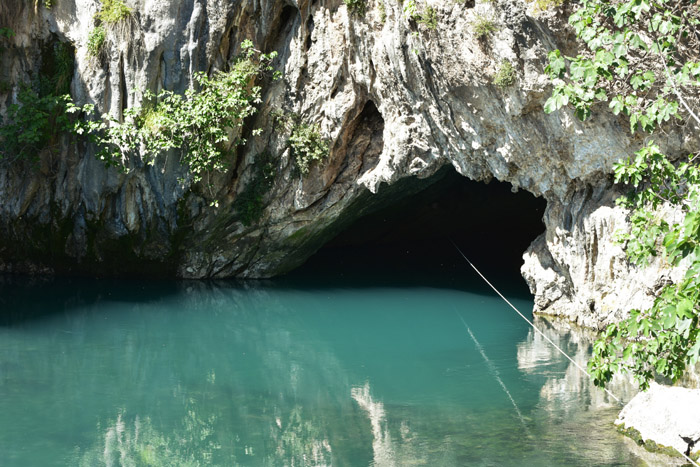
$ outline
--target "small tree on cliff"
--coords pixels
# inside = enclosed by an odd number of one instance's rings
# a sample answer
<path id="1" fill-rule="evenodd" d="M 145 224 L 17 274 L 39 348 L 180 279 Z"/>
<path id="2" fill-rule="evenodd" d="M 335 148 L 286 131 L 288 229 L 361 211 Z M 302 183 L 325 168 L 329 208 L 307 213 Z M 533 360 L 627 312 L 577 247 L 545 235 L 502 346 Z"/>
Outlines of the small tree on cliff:
<path id="1" fill-rule="evenodd" d="M 631 132 L 641 131 L 650 135 L 670 125 L 689 126 L 696 134 L 700 125 L 700 11 L 696 0 L 584 0 L 568 20 L 586 49 L 577 57 L 565 57 L 557 50 L 550 53 L 547 70 L 554 83 L 553 93 L 545 105 L 545 112 L 550 113 L 566 106 L 573 107 L 577 117 L 585 121 L 593 108 L 604 106 L 629 118 Z M 629 185 L 631 192 L 617 202 L 630 208 L 631 233 L 620 236 L 631 261 L 643 266 L 651 256 L 662 254 L 671 265 L 677 266 L 684 258 L 690 265 L 681 283 L 667 285 L 658 294 L 652 307 L 646 310 L 631 310 L 628 319 L 610 326 L 595 343 L 589 369 L 595 384 L 603 386 L 618 371 L 629 371 L 645 389 L 656 373 L 676 381 L 688 366 L 697 363 L 700 354 L 700 173 L 695 154 L 672 162 L 651 139 L 647 138 L 645 145 L 626 161 L 619 161 L 615 166 L 615 182 Z M 683 211 L 683 222 L 669 224 L 655 214 L 660 204 L 671 204 Z"/>

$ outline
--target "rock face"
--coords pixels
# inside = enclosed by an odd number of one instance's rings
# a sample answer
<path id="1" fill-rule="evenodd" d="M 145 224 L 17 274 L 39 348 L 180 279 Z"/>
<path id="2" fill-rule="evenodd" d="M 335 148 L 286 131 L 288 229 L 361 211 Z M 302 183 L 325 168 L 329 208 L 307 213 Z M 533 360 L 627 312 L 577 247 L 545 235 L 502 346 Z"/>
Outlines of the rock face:
<path id="1" fill-rule="evenodd" d="M 572 192 L 563 200 L 549 200 L 545 216 L 546 232 L 536 239 L 524 255 L 524 262 L 521 271 L 535 297 L 535 311 L 545 314 L 561 316 L 587 327 L 600 328 L 624 318 L 627 310 L 649 308 L 652 304 L 656 293 L 667 283 L 681 280 L 684 268 L 671 268 L 663 258 L 656 258 L 646 267 L 640 268 L 630 264 L 621 246 L 615 240 L 617 233 L 628 229 L 627 210 L 615 205 L 615 200 L 624 193 L 607 181 L 595 186 L 588 186 Z M 660 214 L 669 220 L 678 217 L 679 213 L 669 209 L 660 209 Z"/>
<path id="2" fill-rule="evenodd" d="M 681 453 L 685 453 L 695 459 L 700 455 L 700 390 L 677 387 L 666 387 L 654 383 L 648 391 L 640 393 L 631 400 L 622 411 L 615 423 L 625 430 L 632 428 L 638 431 L 642 441 L 647 443 L 651 440 L 656 444 L 656 448 L 670 447 Z"/>
<path id="3" fill-rule="evenodd" d="M 572 52 L 574 44 L 565 23 L 567 12 L 534 13 L 526 1 L 465 2 L 440 1 L 416 2 L 419 12 L 434 7 L 438 23 L 434 30 L 406 16 L 399 2 L 370 1 L 365 15 L 352 14 L 341 0 L 306 1 L 128 0 L 132 15 L 108 30 L 105 51 L 100 58 L 89 56 L 87 43 L 98 1 L 58 0 L 48 9 L 30 2 L 7 0 L 0 3 L 0 27 L 11 27 L 17 35 L 3 39 L 2 67 L 12 85 L 0 95 L 3 108 L 16 99 L 18 83 L 32 81 L 42 66 L 42 50 L 57 42 L 71 44 L 76 54 L 70 93 L 79 104 L 90 103 L 118 117 L 125 108 L 140 104 L 143 90 L 181 92 L 190 85 L 194 72 L 226 69 L 243 39 L 251 39 L 258 50 L 279 53 L 274 65 L 284 74 L 281 81 L 264 83 L 263 102 L 250 127 L 264 130 L 231 158 L 229 171 L 192 186 L 176 154 L 163 155 L 152 167 L 131 159 L 129 174 L 106 168 L 95 159 L 92 145 L 66 138 L 35 165 L 19 162 L 0 165 L 0 271 L 71 271 L 152 272 L 190 278 L 221 277 L 267 277 L 293 269 L 355 219 L 375 208 L 388 205 L 414 187 L 407 179 L 427 180 L 445 165 L 474 180 L 499 179 L 546 199 L 545 232 L 526 253 L 523 273 L 536 297 L 536 311 L 565 315 L 591 327 L 616 318 L 632 304 L 643 303 L 657 283 L 662 264 L 644 273 L 631 268 L 611 239 L 616 229 L 625 226 L 625 213 L 613 204 L 619 191 L 608 181 L 613 162 L 630 154 L 640 142 L 629 136 L 620 120 L 604 112 L 582 124 L 565 111 L 546 116 L 541 108 L 548 94 L 548 81 L 543 73 L 547 52 L 556 47 Z M 286 131 L 274 125 L 274 115 L 281 112 L 318 125 L 331 146 L 329 157 L 302 177 L 295 171 Z M 243 225 L 236 200 L 255 178 L 256 160 L 267 153 L 277 166 L 273 186 L 264 196 L 265 209 L 256 223 Z M 516 69 L 515 84 L 501 89 L 492 79 L 505 60 Z M 476 37 L 474 23 L 486 17 L 498 27 L 490 37 Z M 666 146 L 684 152 L 691 144 L 687 136 L 677 133 L 667 137 Z"/>

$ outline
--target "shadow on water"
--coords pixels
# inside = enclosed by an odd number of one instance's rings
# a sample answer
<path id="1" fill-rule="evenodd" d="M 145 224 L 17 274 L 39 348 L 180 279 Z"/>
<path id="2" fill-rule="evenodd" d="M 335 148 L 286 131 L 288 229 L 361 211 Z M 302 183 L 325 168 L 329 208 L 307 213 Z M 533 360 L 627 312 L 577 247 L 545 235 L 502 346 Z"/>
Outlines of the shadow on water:
<path id="1" fill-rule="evenodd" d="M 71 312 L 73 310 L 98 303 L 103 300 L 116 300 L 127 303 L 145 303 L 157 301 L 178 294 L 182 286 L 182 282 L 163 280 L 98 279 L 78 277 L 33 277 L 18 275 L 0 275 L 0 326 L 10 326 L 24 322 Z"/>

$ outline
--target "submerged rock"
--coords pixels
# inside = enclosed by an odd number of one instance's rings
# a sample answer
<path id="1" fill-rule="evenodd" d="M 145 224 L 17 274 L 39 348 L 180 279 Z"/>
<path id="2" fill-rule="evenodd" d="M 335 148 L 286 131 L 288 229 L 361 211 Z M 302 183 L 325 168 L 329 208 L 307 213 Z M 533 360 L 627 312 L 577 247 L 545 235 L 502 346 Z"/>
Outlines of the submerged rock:
<path id="1" fill-rule="evenodd" d="M 680 457 L 680 453 L 684 453 L 694 459 L 700 458 L 700 390 L 677 387 L 670 387 L 652 383 L 649 389 L 636 395 L 625 407 L 620 413 L 615 423 L 622 431 L 648 450 L 661 452 Z"/>

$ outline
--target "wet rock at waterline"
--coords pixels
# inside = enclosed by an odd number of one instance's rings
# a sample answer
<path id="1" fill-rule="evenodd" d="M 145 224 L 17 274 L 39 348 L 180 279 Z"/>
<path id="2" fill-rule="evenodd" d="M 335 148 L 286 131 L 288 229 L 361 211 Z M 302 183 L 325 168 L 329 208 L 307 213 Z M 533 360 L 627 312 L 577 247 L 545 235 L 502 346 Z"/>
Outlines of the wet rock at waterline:
<path id="1" fill-rule="evenodd" d="M 124 109 L 142 104 L 143 90 L 184 92 L 196 71 L 224 70 L 247 38 L 261 51 L 280 53 L 273 65 L 283 73 L 282 80 L 265 82 L 259 111 L 245 128 L 262 128 L 262 135 L 245 134 L 249 142 L 229 157 L 230 169 L 193 186 L 175 151 L 163 156 L 151 166 L 134 159 L 127 162 L 129 173 L 106 168 L 94 157 L 95 147 L 63 137 L 36 162 L 3 163 L 0 169 L 0 271 L 42 271 L 128 274 L 145 273 L 195 278 L 220 277 L 268 277 L 292 270 L 361 215 L 392 204 L 427 185 L 441 168 L 448 167 L 475 181 L 500 180 L 544 198 L 548 205 L 544 220 L 546 231 L 528 250 L 523 272 L 536 298 L 536 311 L 564 315 L 590 327 L 618 318 L 632 304 L 645 303 L 659 268 L 645 274 L 629 266 L 611 239 L 615 229 L 625 227 L 625 213 L 612 205 L 617 192 L 608 182 L 613 162 L 630 154 L 639 143 L 612 114 L 602 113 L 582 124 L 566 111 L 545 116 L 542 107 L 550 89 L 543 71 L 547 52 L 555 47 L 575 52 L 565 12 L 533 12 L 534 5 L 526 2 L 482 2 L 471 8 L 451 1 L 430 2 L 437 15 L 436 30 L 429 29 L 405 16 L 400 3 L 384 3 L 384 12 L 371 5 L 364 16 L 352 14 L 343 2 L 218 2 L 146 0 L 128 3 L 133 13 L 118 27 L 107 31 L 106 48 L 96 57 L 87 50 L 97 4 L 62 0 L 48 9 L 29 2 L 10 0 L 0 3 L 0 26 L 12 28 L 16 35 L 3 39 L 2 80 L 12 84 L 0 97 L 0 112 L 15 100 L 20 82 L 31 82 L 43 68 L 44 54 L 58 43 L 69 44 L 75 59 L 70 92 L 78 104 L 94 103 L 99 111 L 120 117 Z M 329 156 L 303 176 L 296 170 L 286 131 L 273 123 L 280 113 L 317 125 L 329 144 Z M 245 191 L 256 183 L 256 168 L 263 155 L 274 162 L 274 181 L 255 197 L 261 211 L 252 222 L 243 222 Z M 493 84 L 493 77 L 505 60 L 515 65 L 514 85 L 502 88 Z M 674 152 L 685 152 L 694 129 L 688 128 L 661 141 Z M 479 17 L 492 18 L 499 30 L 486 40 L 476 38 L 472 24 Z"/>
<path id="2" fill-rule="evenodd" d="M 653 383 L 648 391 L 640 393 L 631 400 L 620 413 L 616 423 L 622 431 L 627 433 L 648 450 L 664 452 L 674 455 L 673 450 L 690 456 L 694 459 L 700 458 L 700 390 L 677 387 L 668 387 Z"/>

